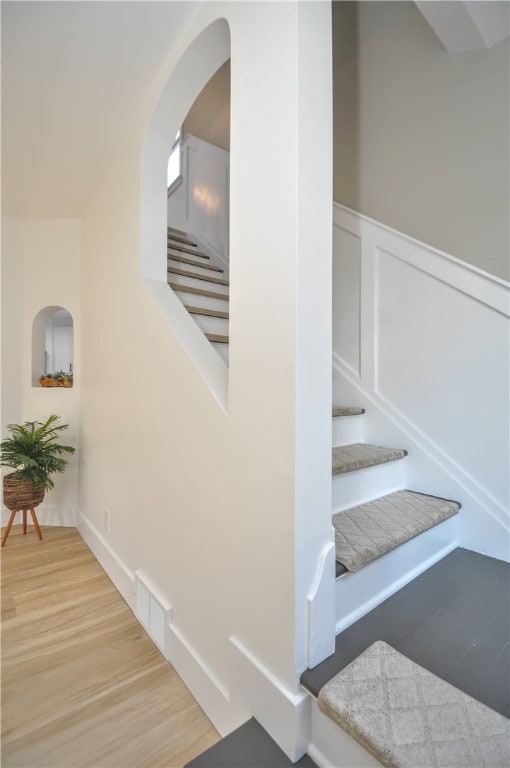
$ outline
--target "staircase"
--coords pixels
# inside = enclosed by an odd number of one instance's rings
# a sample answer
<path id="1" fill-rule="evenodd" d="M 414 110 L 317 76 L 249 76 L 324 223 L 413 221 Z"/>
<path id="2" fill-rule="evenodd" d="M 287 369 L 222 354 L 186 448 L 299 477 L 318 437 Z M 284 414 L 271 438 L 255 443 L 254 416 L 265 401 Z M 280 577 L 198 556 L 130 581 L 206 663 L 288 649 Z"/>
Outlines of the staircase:
<path id="1" fill-rule="evenodd" d="M 405 489 L 406 448 L 366 444 L 363 439 L 363 422 L 366 418 L 365 409 L 355 406 L 335 406 L 333 410 L 333 437 L 332 462 L 333 484 L 333 523 L 335 534 L 336 566 L 336 623 L 337 633 L 343 630 L 429 566 L 452 550 L 455 545 L 455 516 L 462 507 L 459 502 L 439 498 L 420 491 Z"/>
<path id="2" fill-rule="evenodd" d="M 229 296 L 228 291 L 229 283 L 225 276 L 224 267 L 217 263 L 212 256 L 199 248 L 197 243 L 181 230 L 167 227 L 167 263 L 168 283 L 187 310 L 221 357 L 228 363 Z"/>
<path id="3" fill-rule="evenodd" d="M 450 658 L 447 675 L 436 660 L 449 656 L 447 622 L 440 620 L 446 637 L 432 635 L 437 628 L 436 617 L 458 610 L 457 627 L 462 620 L 469 597 L 461 592 L 467 573 L 457 573 L 455 563 L 464 556 L 473 559 L 473 568 L 492 569 L 479 555 L 456 549 L 455 518 L 461 507 L 460 503 L 405 488 L 406 449 L 367 444 L 363 440 L 364 408 L 337 406 L 333 408 L 333 524 L 335 533 L 337 638 L 335 654 L 301 676 L 302 686 L 311 697 L 311 741 L 308 751 L 318 765 L 341 768 L 386 766 L 414 768 L 418 765 L 451 768 L 455 765 L 502 767 L 510 764 L 510 723 L 503 713 L 504 705 L 481 685 L 469 695 L 471 664 L 467 665 L 469 672 L 460 677 Z M 476 647 L 479 631 L 467 612 L 468 626 L 449 636 L 454 658 L 462 657 L 465 647 Z M 491 641 L 495 649 L 494 659 L 505 640 L 500 629 L 482 651 L 490 658 Z M 420 638 L 428 632 L 426 643 L 437 644 L 439 650 L 428 654 Z M 446 565 L 443 576 L 432 573 L 453 557 L 454 566 Z M 500 577 L 491 573 L 481 590 L 485 590 Z M 497 575 L 507 565 L 494 560 Z M 422 623 L 429 609 L 431 627 Z M 474 614 L 484 628 L 488 619 L 478 616 Z M 431 586 L 424 590 L 424 578 Z M 502 610 L 497 601 L 493 609 Z"/>

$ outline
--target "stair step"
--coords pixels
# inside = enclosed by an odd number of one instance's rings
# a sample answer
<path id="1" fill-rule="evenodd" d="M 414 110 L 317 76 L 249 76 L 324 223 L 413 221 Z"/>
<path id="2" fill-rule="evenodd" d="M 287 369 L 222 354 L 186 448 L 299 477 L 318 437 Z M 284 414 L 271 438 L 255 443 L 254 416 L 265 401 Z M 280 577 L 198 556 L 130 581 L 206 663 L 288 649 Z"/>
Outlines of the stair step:
<path id="1" fill-rule="evenodd" d="M 321 688 L 318 695 L 318 706 L 321 711 L 357 741 L 383 765 L 413 768 L 417 765 L 454 766 L 458 765 L 473 766 L 482 765 L 505 766 L 510 764 L 510 724 L 509 720 L 400 653 L 387 643 L 377 640 Z"/>
<path id="2" fill-rule="evenodd" d="M 190 314 L 194 314 L 207 316 L 216 318 L 229 319 L 229 313 L 225 311 L 217 310 L 194 306 L 189 305 L 185 305 L 187 310 Z"/>
<path id="3" fill-rule="evenodd" d="M 189 239 L 185 236 L 176 234 L 169 233 L 168 234 L 168 239 L 182 244 L 187 245 L 194 247 L 197 247 L 197 243 L 196 243 Z"/>
<path id="4" fill-rule="evenodd" d="M 335 514 L 332 519 L 335 533 L 336 560 L 350 572 L 354 572 L 449 518 L 458 513 L 461 507 L 459 502 L 453 501 L 408 490 L 402 490 Z"/>
<path id="5" fill-rule="evenodd" d="M 365 413 L 365 409 L 363 408 L 352 406 L 333 406 L 333 411 L 332 413 L 333 417 L 342 416 L 362 415 Z"/>
<path id="6" fill-rule="evenodd" d="M 167 270 L 168 273 L 190 278 L 201 280 L 225 286 L 229 286 L 229 281 L 224 279 L 192 272 L 188 270 L 185 270 L 174 267 L 168 267 Z"/>
<path id="7" fill-rule="evenodd" d="M 223 273 L 225 271 L 216 265 L 207 263 L 200 262 L 178 254 L 168 254 L 167 259 L 175 261 L 200 268 L 206 270 Z"/>
<path id="8" fill-rule="evenodd" d="M 406 449 L 396 449 L 381 447 L 363 443 L 357 443 L 349 445 L 332 448 L 332 469 L 333 475 L 337 475 L 385 463 L 403 458 L 408 455 Z"/>
<path id="9" fill-rule="evenodd" d="M 217 292 L 199 288 L 194 286 L 189 286 L 176 283 L 172 282 L 169 282 L 169 286 L 175 291 L 179 292 L 190 293 L 196 295 L 217 299 L 224 300 L 228 300 L 230 295 L 223 293 Z"/>
<path id="10" fill-rule="evenodd" d="M 197 250 L 184 245 L 179 244 L 171 242 L 170 239 L 167 242 L 167 247 L 170 249 L 189 254 L 191 255 L 203 257 L 208 259 L 210 257 L 206 253 Z"/>
<path id="11" fill-rule="evenodd" d="M 212 333 L 205 333 L 206 338 L 211 342 L 221 343 L 224 344 L 228 344 L 229 342 L 229 337 L 225 335 L 218 334 Z"/>
<path id="12" fill-rule="evenodd" d="M 174 233 L 183 237 L 187 237 L 187 233 L 184 231 L 174 227 L 168 226 L 167 227 L 167 233 Z"/>

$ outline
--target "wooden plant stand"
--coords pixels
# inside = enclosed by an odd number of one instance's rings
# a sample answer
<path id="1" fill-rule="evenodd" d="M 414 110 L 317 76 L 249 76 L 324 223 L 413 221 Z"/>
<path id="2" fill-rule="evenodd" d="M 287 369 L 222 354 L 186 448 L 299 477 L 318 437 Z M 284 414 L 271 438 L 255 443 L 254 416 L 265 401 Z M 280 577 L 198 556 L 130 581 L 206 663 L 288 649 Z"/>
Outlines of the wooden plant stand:
<path id="1" fill-rule="evenodd" d="M 11 511 L 10 517 L 1 542 L 1 548 L 5 545 L 6 541 L 11 529 L 17 511 L 22 511 L 23 515 L 23 534 L 27 534 L 27 512 L 30 511 L 31 517 L 39 539 L 42 540 L 42 534 L 35 511 L 35 506 L 34 508 Z"/>

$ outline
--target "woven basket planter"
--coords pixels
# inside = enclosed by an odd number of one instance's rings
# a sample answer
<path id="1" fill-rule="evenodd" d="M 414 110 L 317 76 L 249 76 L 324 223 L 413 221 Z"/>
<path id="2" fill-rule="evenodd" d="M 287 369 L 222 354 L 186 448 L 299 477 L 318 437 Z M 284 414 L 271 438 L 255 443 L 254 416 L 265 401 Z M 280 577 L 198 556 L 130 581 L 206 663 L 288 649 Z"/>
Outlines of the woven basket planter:
<path id="1" fill-rule="evenodd" d="M 34 508 L 42 502 L 45 494 L 44 487 L 34 485 L 31 481 L 13 478 L 11 473 L 3 477 L 4 505 L 11 511 L 26 510 Z"/>
<path id="2" fill-rule="evenodd" d="M 52 377 L 41 376 L 39 379 L 41 386 L 46 387 L 58 387 L 69 388 L 73 387 L 73 381 L 69 379 L 63 379 L 57 380 Z"/>

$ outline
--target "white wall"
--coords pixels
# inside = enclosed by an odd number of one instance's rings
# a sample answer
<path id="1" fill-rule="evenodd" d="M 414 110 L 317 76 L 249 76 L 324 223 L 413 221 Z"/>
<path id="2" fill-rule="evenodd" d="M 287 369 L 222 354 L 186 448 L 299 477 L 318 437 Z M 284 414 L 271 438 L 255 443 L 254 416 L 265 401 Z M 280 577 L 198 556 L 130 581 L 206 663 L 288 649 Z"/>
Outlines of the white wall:
<path id="1" fill-rule="evenodd" d="M 168 197 L 167 211 L 168 225 L 181 229 L 200 241 L 200 245 L 218 258 L 227 266 L 229 258 L 229 177 L 230 156 L 229 152 L 188 133 L 182 144 L 182 159 L 181 172 L 183 179 L 181 183 Z"/>
<path id="2" fill-rule="evenodd" d="M 11 233 L 3 248 L 3 259 L 11 262 L 9 272 L 3 274 L 3 285 L 13 299 L 3 305 L 3 328 L 9 328 L 10 337 L 3 360 L 3 395 L 7 399 L 2 414 L 2 424 L 13 421 L 42 420 L 52 413 L 58 414 L 69 427 L 63 435 L 63 442 L 78 447 L 79 433 L 79 389 L 80 385 L 79 344 L 81 229 L 79 220 L 15 221 L 11 220 L 4 223 L 4 232 Z M 70 311 L 74 319 L 76 379 L 73 388 L 44 388 L 32 385 L 32 347 L 33 319 L 46 306 L 64 307 Z M 37 510 L 40 524 L 75 525 L 78 494 L 78 455 L 71 456 L 65 475 L 54 477 L 55 489 L 47 493 L 44 501 Z M 18 351 L 12 351 L 12 340 L 18 340 Z M 44 346 L 44 332 L 39 341 Z"/>
<path id="3" fill-rule="evenodd" d="M 335 136 L 334 199 L 348 206 L 502 278 L 509 280 L 509 104 L 510 82 L 508 38 L 489 50 L 458 53 L 446 53 L 413 2 L 334 2 L 334 132 Z"/>
<path id="4" fill-rule="evenodd" d="M 293 756 L 306 741 L 305 729 L 282 737 L 283 727 L 263 695 L 255 701 L 243 674 L 261 676 L 286 711 L 304 710 L 296 682 L 307 655 L 306 599 L 321 549 L 331 536 L 329 491 L 331 380 L 329 243 L 331 236 L 331 138 L 329 130 L 330 21 L 328 4 L 207 4 L 203 6 L 170 65 L 166 107 L 158 108 L 143 146 L 152 112 L 143 113 L 85 214 L 83 263 L 81 527 L 112 572 L 117 568 L 128 592 L 134 570 L 143 572 L 172 609 L 175 662 L 182 671 L 176 649 L 193 649 L 199 688 L 182 672 L 210 716 L 224 729 L 226 721 L 207 705 L 200 678 L 205 676 L 234 712 L 230 724 L 255 712 Z M 172 313 L 166 311 L 166 255 L 165 136 L 173 134 L 208 76 L 207 57 L 222 56 L 220 40 L 206 38 L 205 48 L 180 58 L 200 31 L 222 16 L 230 25 L 232 73 L 230 367 L 221 406 L 184 347 L 187 336 L 171 331 Z M 175 321 L 188 330 L 192 323 L 181 308 Z M 110 531 L 103 529 L 104 506 L 110 509 Z M 270 124 L 271 143 L 259 141 Z M 140 280 L 140 241 L 145 259 Z M 211 363 L 204 352 L 203 371 Z"/>
<path id="5" fill-rule="evenodd" d="M 22 417 L 22 391 L 20 385 L 22 378 L 22 333 L 23 311 L 23 223 L 16 219 L 2 217 L 1 304 L 2 351 L 1 356 L 1 374 L 2 378 L 1 397 L 1 412 L 2 435 L 6 436 L 5 425 L 9 423 L 18 423 Z"/>
<path id="6" fill-rule="evenodd" d="M 213 76 L 201 92 L 184 120 L 183 128 L 184 134 L 189 133 L 227 151 L 230 149 L 230 62 L 226 61 Z"/>

